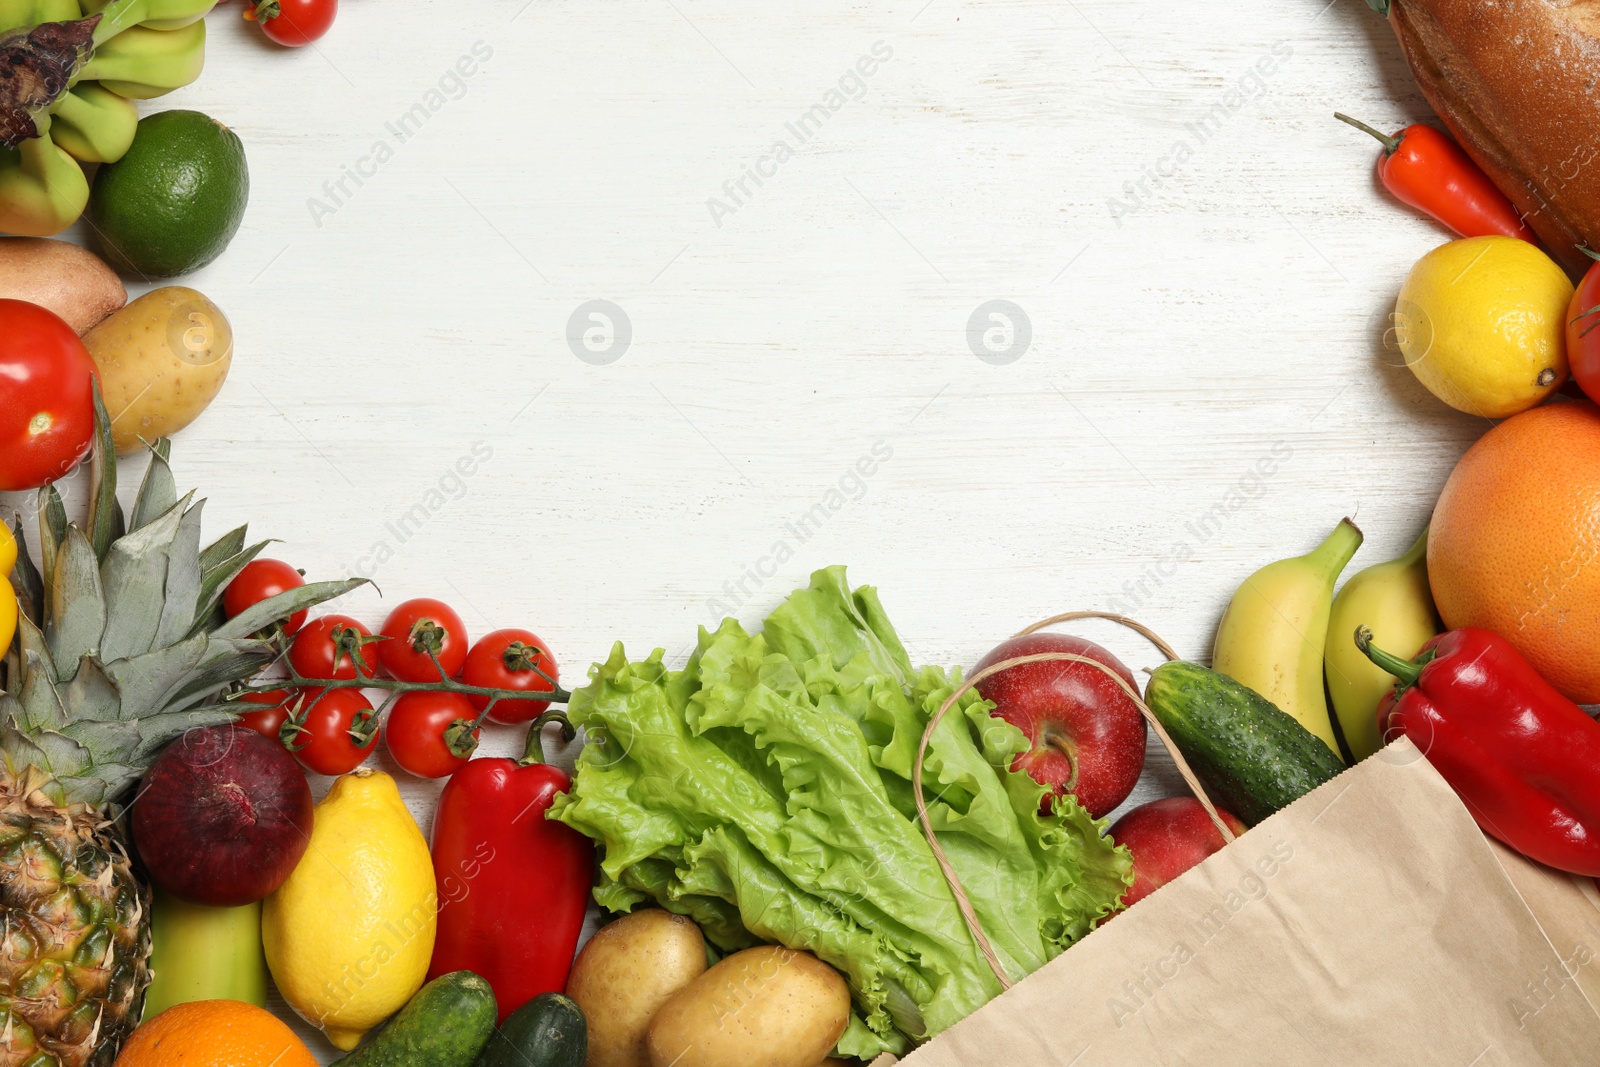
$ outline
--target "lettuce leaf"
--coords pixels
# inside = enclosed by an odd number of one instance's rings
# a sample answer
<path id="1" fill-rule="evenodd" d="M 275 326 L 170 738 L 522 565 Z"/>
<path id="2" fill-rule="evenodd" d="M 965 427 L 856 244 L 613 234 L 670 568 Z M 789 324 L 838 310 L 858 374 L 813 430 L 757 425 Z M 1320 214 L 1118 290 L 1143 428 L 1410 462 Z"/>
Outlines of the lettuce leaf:
<path id="1" fill-rule="evenodd" d="M 810 951 L 839 970 L 850 984 L 857 1013 L 839 1046 L 840 1053 L 864 1058 L 905 1049 L 948 1028 L 1002 991 L 966 925 L 917 820 L 911 780 L 917 747 L 930 718 L 960 683 L 960 672 L 912 665 L 872 588 L 850 589 L 842 566 L 820 570 L 771 614 L 757 635 L 728 618 L 713 632 L 702 628 L 696 649 L 683 671 L 668 671 L 659 648 L 643 661 L 629 661 L 620 642 L 573 696 L 568 714 L 589 736 L 570 792 L 558 798 L 550 814 L 599 842 L 603 852 L 597 902 L 615 912 L 650 901 L 697 920 L 711 943 L 725 952 L 768 941 Z M 1128 855 L 1102 835 L 1104 828 L 1069 797 L 1041 816 L 1045 788 L 1009 765 L 1029 745 L 1020 730 L 988 714 L 992 705 L 969 692 L 934 731 L 924 765 L 924 789 L 935 831 L 1007 973 L 1015 980 L 1039 968 L 1112 912 L 1132 876 Z"/>

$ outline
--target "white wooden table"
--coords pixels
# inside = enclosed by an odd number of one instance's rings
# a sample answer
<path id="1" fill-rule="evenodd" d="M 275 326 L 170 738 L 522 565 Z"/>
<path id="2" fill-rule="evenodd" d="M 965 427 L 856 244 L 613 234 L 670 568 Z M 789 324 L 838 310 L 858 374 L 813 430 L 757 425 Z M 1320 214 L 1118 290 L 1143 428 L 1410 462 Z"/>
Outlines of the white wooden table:
<path id="1" fill-rule="evenodd" d="M 312 577 L 372 576 L 347 609 L 377 623 L 388 601 L 433 594 L 455 603 L 473 630 L 527 625 L 550 641 L 572 682 L 619 638 L 637 655 L 659 644 L 677 657 L 726 609 L 752 624 L 816 567 L 845 562 L 854 581 L 876 584 L 914 657 L 967 665 L 1024 623 L 1060 611 L 1093 607 L 1137 614 L 1187 655 L 1204 657 L 1226 597 L 1260 563 L 1308 550 L 1347 512 L 1369 536 L 1356 567 L 1398 554 L 1414 539 L 1451 464 L 1485 426 L 1436 403 L 1382 346 L 1385 318 L 1407 269 L 1446 234 L 1388 199 L 1371 176 L 1376 145 L 1331 118 L 1338 108 L 1390 129 L 1427 115 L 1387 28 L 1358 0 L 1265 3 L 965 0 L 755 6 L 716 0 L 415 0 L 399 5 L 352 0 L 319 46 L 291 53 L 263 43 L 233 3 L 213 14 L 205 77 L 151 106 L 199 108 L 237 129 L 250 157 L 252 200 L 240 234 L 221 260 L 189 278 L 231 316 L 238 342 L 231 380 L 214 406 L 175 442 L 178 481 L 204 489 L 211 532 L 245 521 Z M 968 320 L 995 299 L 1020 307 L 1029 339 L 980 314 L 976 355 Z M 580 314 L 574 350 L 568 320 L 596 299 L 623 310 L 632 336 Z M 1136 637 L 1085 625 L 1137 668 L 1156 661 Z M 1155 758 L 1134 802 L 1182 789 L 1169 764 Z M 427 828 L 438 785 L 407 781 L 407 800 Z M 511 752 L 516 733 L 495 730 L 484 750 Z M 787 527 L 823 504 L 801 538 Z M 850 473 L 877 450 L 873 475 Z"/>

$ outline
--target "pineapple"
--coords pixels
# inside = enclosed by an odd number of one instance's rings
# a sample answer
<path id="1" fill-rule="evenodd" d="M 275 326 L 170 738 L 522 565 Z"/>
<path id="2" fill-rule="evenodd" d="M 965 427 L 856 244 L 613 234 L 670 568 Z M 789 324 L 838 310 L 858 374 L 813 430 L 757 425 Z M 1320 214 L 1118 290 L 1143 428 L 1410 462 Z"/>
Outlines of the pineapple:
<path id="1" fill-rule="evenodd" d="M 188 729 L 229 722 L 236 716 L 223 699 L 228 686 L 253 674 L 273 658 L 273 645 L 255 634 L 295 611 L 345 592 L 358 582 L 314 583 L 273 598 L 229 621 L 218 610 L 223 587 L 267 542 L 246 546 L 243 526 L 200 548 L 201 501 L 176 496 L 165 440 L 157 443 L 131 513 L 125 518 L 115 494 L 115 460 L 101 407 L 86 526 L 70 525 L 53 485 L 40 491 L 41 574 L 21 551 L 16 576 L 22 608 L 16 645 L 5 658 L 5 690 L 0 695 L 0 1067 L 109 1067 L 140 1016 L 150 973 L 150 893 L 130 859 L 120 820 L 136 782 L 161 748 Z"/>

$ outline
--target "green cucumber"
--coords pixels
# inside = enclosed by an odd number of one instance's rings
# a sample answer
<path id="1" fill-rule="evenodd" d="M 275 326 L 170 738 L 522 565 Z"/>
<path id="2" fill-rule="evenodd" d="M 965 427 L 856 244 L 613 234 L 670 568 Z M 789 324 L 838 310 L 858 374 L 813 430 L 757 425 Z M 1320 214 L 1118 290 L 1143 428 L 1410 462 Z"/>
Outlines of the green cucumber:
<path id="1" fill-rule="evenodd" d="M 1252 826 L 1339 774 L 1346 766 L 1328 746 L 1268 699 L 1226 676 L 1193 663 L 1174 660 L 1153 670 L 1147 686 L 1145 701 L 1216 802 Z"/>
<path id="2" fill-rule="evenodd" d="M 395 1017 L 358 1049 L 336 1062 L 341 1067 L 472 1067 L 493 1032 L 497 1013 L 496 999 L 488 981 L 470 971 L 456 971 L 427 983 Z"/>
<path id="3" fill-rule="evenodd" d="M 583 1067 L 587 1052 L 586 1021 L 582 1011 L 574 1001 L 560 994 L 548 993 L 534 998 L 512 1013 L 495 1032 L 475 1067 Z"/>

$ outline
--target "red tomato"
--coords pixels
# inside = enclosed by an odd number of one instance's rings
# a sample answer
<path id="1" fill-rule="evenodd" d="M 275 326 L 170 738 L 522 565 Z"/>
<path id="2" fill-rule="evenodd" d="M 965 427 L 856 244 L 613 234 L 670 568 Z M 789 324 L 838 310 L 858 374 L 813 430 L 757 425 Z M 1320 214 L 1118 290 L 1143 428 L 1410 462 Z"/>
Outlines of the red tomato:
<path id="1" fill-rule="evenodd" d="M 396 679 L 419 682 L 440 681 L 439 665 L 443 667 L 447 677 L 455 677 L 460 673 L 468 652 L 466 629 L 458 613 L 438 599 L 418 598 L 403 602 L 392 611 L 380 632 L 389 639 L 378 644 L 379 663 Z M 428 653 L 430 649 L 440 662 L 437 667 Z"/>
<path id="2" fill-rule="evenodd" d="M 357 621 L 347 616 L 335 614 L 317 618 L 301 628 L 290 647 L 289 664 L 301 677 L 309 679 L 355 679 L 358 675 L 357 666 L 348 651 L 337 651 L 333 638 L 335 630 L 353 630 L 360 639 L 370 639 L 371 633 Z M 360 675 L 369 677 L 375 675 L 378 655 L 374 642 L 366 641 L 358 647 L 362 665 Z"/>
<path id="3" fill-rule="evenodd" d="M 281 593 L 305 585 L 304 577 L 289 564 L 273 559 L 256 559 L 246 564 L 225 589 L 223 599 L 224 613 L 231 619 L 251 607 Z M 305 609 L 291 615 L 286 624 L 286 633 L 296 633 L 304 623 L 307 613 Z"/>
<path id="4" fill-rule="evenodd" d="M 486 635 L 471 647 L 460 680 L 473 686 L 548 694 L 554 690 L 553 680 L 559 678 L 557 665 L 547 645 L 530 631 L 518 629 L 501 629 Z M 531 722 L 550 706 L 547 700 L 499 700 L 490 711 L 489 718 L 497 723 L 512 724 Z M 489 704 L 489 698 L 475 695 L 469 698 L 476 709 L 481 711 Z"/>
<path id="5" fill-rule="evenodd" d="M 0 490 L 25 490 L 39 487 L 70 472 L 88 453 L 94 433 L 93 387 L 96 365 L 71 327 L 49 310 L 21 300 L 0 299 L 0 426 Z"/>
<path id="6" fill-rule="evenodd" d="M 316 773 L 332 776 L 344 774 L 356 768 L 375 750 L 379 732 L 372 705 L 359 690 L 351 688 L 328 690 L 306 690 L 304 703 L 291 749 L 304 767 Z"/>
<path id="7" fill-rule="evenodd" d="M 1600 261 L 1591 266 L 1578 286 L 1569 306 L 1566 334 L 1566 348 L 1572 376 L 1590 399 L 1600 402 Z"/>
<path id="8" fill-rule="evenodd" d="M 257 21 L 268 38 L 284 46 L 299 47 L 321 38 L 331 26 L 337 14 L 338 0 L 262 0 L 246 12 L 245 18 Z"/>
<path id="9" fill-rule="evenodd" d="M 452 753 L 446 732 L 458 721 L 469 727 L 476 722 L 477 713 L 468 699 L 457 692 L 413 691 L 400 696 L 390 710 L 386 727 L 386 744 L 396 763 L 411 774 L 425 778 L 438 778 L 450 775 L 469 762 L 471 751 L 464 756 Z M 475 748 L 480 730 L 471 729 L 471 745 Z"/>
<path id="10" fill-rule="evenodd" d="M 239 725 L 257 731 L 274 742 L 279 742 L 282 726 L 289 717 L 291 706 L 298 695 L 285 688 L 269 691 L 248 692 L 239 697 L 240 701 L 256 705 L 265 705 L 259 710 L 240 712 Z"/>

